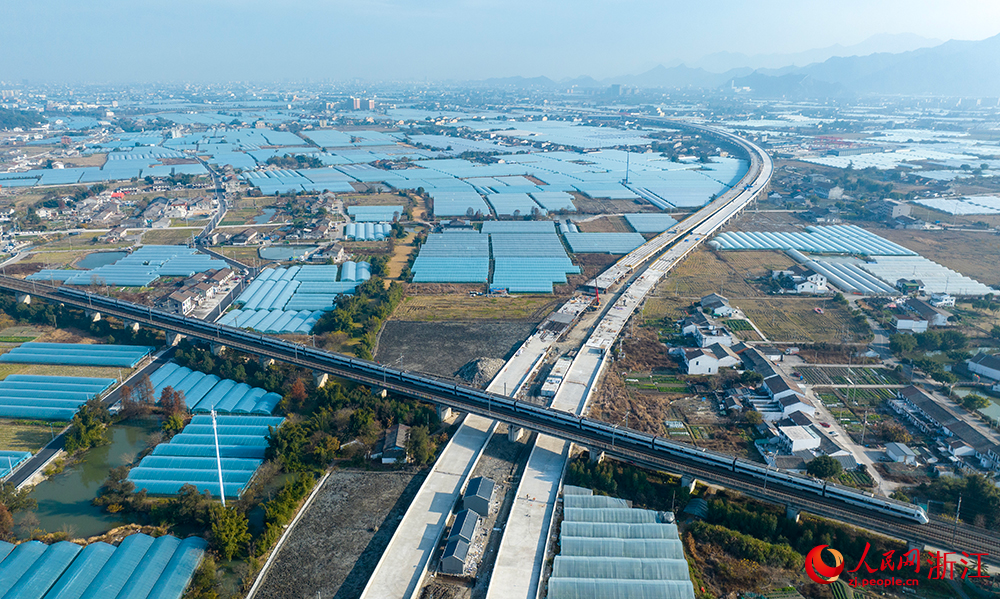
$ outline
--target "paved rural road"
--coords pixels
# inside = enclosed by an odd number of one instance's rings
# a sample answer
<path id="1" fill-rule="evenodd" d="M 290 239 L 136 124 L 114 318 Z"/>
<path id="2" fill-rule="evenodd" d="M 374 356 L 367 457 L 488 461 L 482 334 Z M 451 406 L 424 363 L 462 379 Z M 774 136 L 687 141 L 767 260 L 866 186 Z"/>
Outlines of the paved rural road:
<path id="1" fill-rule="evenodd" d="M 59 451 L 63 449 L 65 444 L 64 429 L 59 435 L 55 437 L 34 456 L 22 465 L 6 482 L 13 484 L 18 489 L 41 468 L 49 460 Z M 169 347 L 154 358 L 151 362 L 131 376 L 128 380 L 134 380 L 144 375 L 149 375 L 168 361 L 172 356 L 175 348 Z M 111 407 L 120 400 L 121 392 L 121 384 L 103 399 L 106 406 Z"/>

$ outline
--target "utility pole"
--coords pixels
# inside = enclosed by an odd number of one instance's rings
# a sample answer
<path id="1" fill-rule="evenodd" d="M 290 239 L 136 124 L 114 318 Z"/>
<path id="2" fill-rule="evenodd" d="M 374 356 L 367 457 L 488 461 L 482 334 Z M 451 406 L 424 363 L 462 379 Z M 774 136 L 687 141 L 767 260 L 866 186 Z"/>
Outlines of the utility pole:
<path id="1" fill-rule="evenodd" d="M 962 496 L 960 493 L 958 500 L 955 517 L 952 541 L 954 545 L 957 535 L 957 530 L 959 523 L 960 512 L 962 500 Z"/>
<path id="2" fill-rule="evenodd" d="M 867 422 L 868 410 L 866 409 L 864 417 L 862 433 L 861 440 L 861 445 L 864 446 L 864 443 L 865 435 L 867 427 Z"/>
<path id="3" fill-rule="evenodd" d="M 221 463 L 221 459 L 218 441 L 217 425 L 216 418 L 216 412 L 214 408 L 211 411 L 212 422 L 217 462 L 218 473 L 220 488 L 220 495 L 223 508 L 225 508 L 226 504 L 223 477 L 223 473 Z"/>

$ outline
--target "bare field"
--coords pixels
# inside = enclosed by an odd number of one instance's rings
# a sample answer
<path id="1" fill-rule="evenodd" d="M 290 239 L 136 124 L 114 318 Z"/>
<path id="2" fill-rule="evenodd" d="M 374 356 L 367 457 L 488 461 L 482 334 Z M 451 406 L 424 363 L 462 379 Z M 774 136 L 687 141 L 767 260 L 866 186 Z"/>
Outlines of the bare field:
<path id="1" fill-rule="evenodd" d="M 521 321 L 410 322 L 391 320 L 385 324 L 380 335 L 375 359 L 383 363 L 395 365 L 400 361 L 403 369 L 451 377 L 466 363 L 479 357 L 507 358 L 527 337 L 535 327 L 535 322 Z"/>
<path id="2" fill-rule="evenodd" d="M 192 235 L 200 232 L 193 229 L 185 229 L 169 228 L 167 229 L 157 229 L 144 232 L 142 236 L 142 243 L 152 245 L 175 245 L 182 244 L 188 241 Z"/>
<path id="3" fill-rule="evenodd" d="M 311 597 L 355 598 L 359 596 L 425 475 L 406 471 L 362 471 L 337 469 L 331 474 L 282 547 L 259 590 L 258 596 L 276 599 Z"/>
<path id="4" fill-rule="evenodd" d="M 974 226 L 978 223 L 986 223 L 992 227 L 1000 226 L 1000 215 L 989 215 L 985 214 L 973 215 L 952 215 L 915 204 L 911 204 L 911 215 L 916 218 L 932 223 L 939 222 L 961 226 Z M 978 193 L 990 194 L 995 192 L 990 192 L 985 190 L 975 191 L 963 192 L 972 195 Z"/>
<path id="5" fill-rule="evenodd" d="M 467 294 L 448 294 L 446 295 L 430 295 L 408 296 L 395 312 L 392 318 L 402 321 L 510 320 L 523 320 L 540 321 L 558 305 L 558 299 L 550 295 L 529 295 L 493 298 L 482 296 L 471 297 Z"/>
<path id="6" fill-rule="evenodd" d="M 408 202 L 407 198 L 394 193 L 374 193 L 370 194 L 338 194 L 338 198 L 342 200 L 345 206 L 370 206 L 393 205 L 401 205 L 405 208 Z"/>
<path id="7" fill-rule="evenodd" d="M 587 197 L 580 194 L 571 192 L 574 197 L 573 202 L 577 209 L 577 212 L 583 214 L 609 214 L 660 211 L 649 204 L 641 201 L 629 200 L 596 199 Z"/>
<path id="8" fill-rule="evenodd" d="M 387 265 L 388 277 L 394 279 L 400 279 L 403 269 L 416 249 L 414 242 L 417 233 L 413 233 L 408 233 L 405 238 L 396 240 L 392 257 Z"/>
<path id="9" fill-rule="evenodd" d="M 592 220 L 575 223 L 581 232 L 633 232 L 632 228 L 622 217 L 618 216 L 609 215 Z"/>
<path id="10" fill-rule="evenodd" d="M 916 252 L 927 258 L 988 285 L 1000 284 L 1000 270 L 996 266 L 1000 261 L 1000 237 L 993 233 L 981 232 L 933 230 L 927 231 L 878 229 L 873 231 L 877 234 Z"/>
<path id="11" fill-rule="evenodd" d="M 51 440 L 53 432 L 58 433 L 67 423 L 59 423 L 52 426 L 45 424 L 13 420 L 0 420 L 0 449 L 4 450 L 25 451 L 35 452 Z"/>
<path id="12" fill-rule="evenodd" d="M 659 287 L 656 294 L 648 298 L 643 305 L 642 317 L 647 320 L 666 319 L 675 321 L 684 318 L 686 314 L 686 310 L 692 303 L 692 299 L 659 294 Z"/>
<path id="13" fill-rule="evenodd" d="M 777 342 L 804 343 L 843 343 L 845 339 L 849 343 L 858 343 L 866 340 L 847 310 L 827 299 L 779 297 L 770 297 L 766 299 L 735 299 L 731 303 L 741 310 L 757 325 L 770 341 Z M 817 307 L 823 309 L 823 314 L 818 313 L 813 309 Z"/>
<path id="14" fill-rule="evenodd" d="M 261 210 L 252 206 L 251 208 L 243 208 L 232 210 L 227 210 L 224 221 L 227 224 L 250 224 L 254 218 L 262 214 Z"/>
<path id="15" fill-rule="evenodd" d="M 36 252 L 31 254 L 29 259 L 33 262 L 45 264 L 47 268 L 61 268 L 70 265 L 79 259 L 93 252 L 93 249 L 83 249 L 79 250 L 72 250 L 41 252 Z"/>
<path id="16" fill-rule="evenodd" d="M 622 258 L 621 255 L 581 253 L 573 255 L 573 263 L 581 267 L 581 275 L 570 275 L 570 277 L 581 277 L 585 282 L 595 277 Z M 568 283 L 572 283 L 571 278 L 568 278 Z"/>
<path id="17" fill-rule="evenodd" d="M 120 374 L 127 377 L 131 370 L 126 368 L 108 367 L 96 367 L 78 366 L 5 363 L 0 365 L 0 381 L 12 374 L 19 374 L 53 376 L 91 377 L 96 378 L 117 378 Z"/>
<path id="18" fill-rule="evenodd" d="M 698 249 L 690 254 L 682 263 L 673 269 L 659 285 L 656 292 L 657 296 L 677 296 L 697 298 L 716 292 L 731 299 L 737 297 L 759 297 L 765 295 L 754 286 L 747 283 L 747 279 L 757 278 L 771 268 L 781 268 L 789 265 L 793 262 L 781 253 L 768 251 L 756 252 L 716 252 L 704 249 Z"/>
<path id="19" fill-rule="evenodd" d="M 723 229 L 723 231 L 753 231 L 786 232 L 802 231 L 804 227 L 808 224 L 793 213 L 787 212 L 776 212 L 764 211 L 758 212 L 747 210 L 736 220 Z"/>
<path id="20" fill-rule="evenodd" d="M 222 253 L 224 256 L 235 259 L 252 266 L 254 262 L 260 260 L 257 247 L 216 246 L 212 248 L 214 251 Z"/>
<path id="21" fill-rule="evenodd" d="M 40 251 L 63 250 L 70 250 L 86 248 L 93 248 L 96 239 L 105 233 L 99 231 L 87 232 L 83 232 L 78 235 L 64 235 L 57 239 L 40 244 L 35 249 Z M 116 247 L 116 244 L 100 244 L 100 247 Z M 129 246 L 128 242 L 120 245 Z"/>

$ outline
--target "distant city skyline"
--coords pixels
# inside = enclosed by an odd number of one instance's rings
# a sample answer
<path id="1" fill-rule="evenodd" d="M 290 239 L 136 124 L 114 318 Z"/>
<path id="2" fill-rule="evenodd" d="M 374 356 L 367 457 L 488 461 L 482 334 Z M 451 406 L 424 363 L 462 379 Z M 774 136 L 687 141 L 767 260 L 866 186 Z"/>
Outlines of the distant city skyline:
<path id="1" fill-rule="evenodd" d="M 815 1 L 768 0 L 751 4 L 734 0 L 684 4 L 651 0 L 582 0 L 542 3 L 519 0 L 428 0 L 414 3 L 401 0 L 295 0 L 278 4 L 256 0 L 186 0 L 140 3 L 111 0 L 97 4 L 54 0 L 24 3 L 7 0 L 0 12 L 4 26 L 0 44 L 7 58 L 0 65 L 0 80 L 11 82 L 198 82 L 302 80 L 468 80 L 516 76 L 562 79 L 589 75 L 597 79 L 639 73 L 658 65 L 691 64 L 718 52 L 752 55 L 794 53 L 841 44 L 848 47 L 880 34 L 909 34 L 935 40 L 979 40 L 1000 33 L 1000 3 L 978 0 L 882 0 L 874 4 L 863 0 Z"/>

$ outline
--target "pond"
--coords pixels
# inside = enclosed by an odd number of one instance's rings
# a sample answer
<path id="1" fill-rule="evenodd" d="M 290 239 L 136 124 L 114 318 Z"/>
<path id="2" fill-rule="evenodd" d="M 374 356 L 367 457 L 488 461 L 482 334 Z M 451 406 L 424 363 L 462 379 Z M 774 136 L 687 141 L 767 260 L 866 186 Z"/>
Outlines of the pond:
<path id="1" fill-rule="evenodd" d="M 87 255 L 76 264 L 76 268 L 83 269 L 93 269 L 110 264 L 114 263 L 128 255 L 126 252 L 98 252 Z"/>
<path id="2" fill-rule="evenodd" d="M 318 246 L 289 245 L 287 246 L 270 246 L 260 249 L 259 254 L 262 259 L 287 261 L 292 260 L 303 260 L 305 255 L 317 249 Z"/>
<path id="3" fill-rule="evenodd" d="M 34 487 L 30 495 L 38 502 L 37 516 L 40 528 L 49 532 L 68 530 L 72 537 L 88 537 L 101 534 L 124 523 L 91 503 L 111 469 L 132 462 L 138 453 L 147 447 L 150 436 L 158 428 L 155 420 L 142 424 L 115 425 L 112 429 L 112 442 L 107 445 L 89 450 L 79 462 Z"/>
<path id="4" fill-rule="evenodd" d="M 253 224 L 267 224 L 278 210 L 271 208 L 266 208 L 261 210 L 264 213 L 253 218 Z"/>

